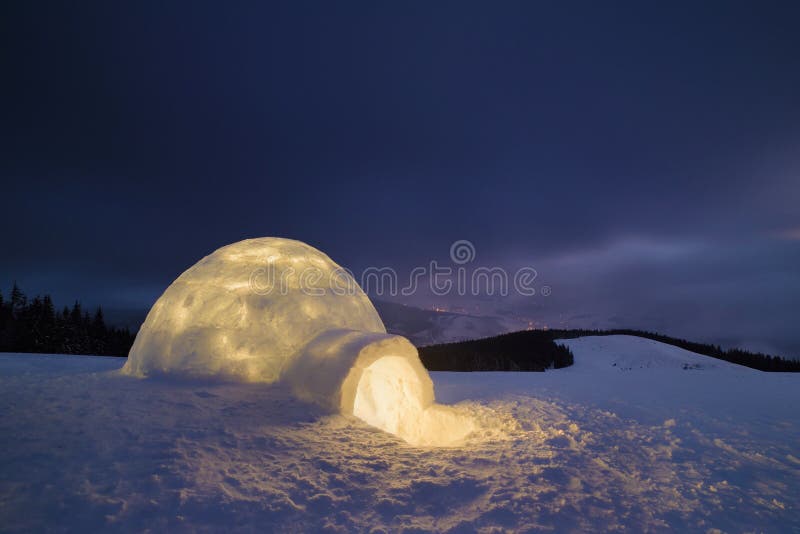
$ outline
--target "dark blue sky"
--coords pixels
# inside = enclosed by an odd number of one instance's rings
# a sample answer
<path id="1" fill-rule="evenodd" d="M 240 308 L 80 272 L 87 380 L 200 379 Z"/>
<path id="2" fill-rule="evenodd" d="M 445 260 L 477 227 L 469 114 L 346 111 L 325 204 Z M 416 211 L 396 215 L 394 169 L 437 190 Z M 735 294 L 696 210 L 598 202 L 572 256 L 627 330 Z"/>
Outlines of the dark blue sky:
<path id="1" fill-rule="evenodd" d="M 354 271 L 373 265 L 405 269 L 445 256 L 454 239 L 474 242 L 481 265 L 533 265 L 554 291 L 549 299 L 508 299 L 493 308 L 555 324 L 648 327 L 675 334 L 800 356 L 800 62 L 800 3 L 726 2 L 599 3 L 471 2 L 93 3 L 4 2 L 0 10 L 3 70 L 0 169 L 2 180 L 2 286 L 16 279 L 30 292 L 52 292 L 61 302 L 77 297 L 111 307 L 146 306 L 187 266 L 219 246 L 247 237 L 277 235 L 308 241 Z"/>

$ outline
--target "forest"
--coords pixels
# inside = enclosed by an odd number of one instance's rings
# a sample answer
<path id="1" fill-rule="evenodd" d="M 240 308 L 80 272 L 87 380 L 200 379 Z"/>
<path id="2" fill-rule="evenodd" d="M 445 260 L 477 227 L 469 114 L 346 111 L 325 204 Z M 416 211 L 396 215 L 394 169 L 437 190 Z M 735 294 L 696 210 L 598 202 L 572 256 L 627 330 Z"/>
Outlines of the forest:
<path id="1" fill-rule="evenodd" d="M 15 282 L 7 299 L 0 292 L 0 352 L 72 354 L 104 355 L 109 356 L 126 356 L 136 336 L 127 329 L 112 327 L 105 324 L 102 310 L 99 306 L 91 316 L 88 310 L 84 310 L 79 302 L 75 301 L 71 307 L 65 306 L 58 312 L 50 295 L 39 296 L 29 299 Z"/>

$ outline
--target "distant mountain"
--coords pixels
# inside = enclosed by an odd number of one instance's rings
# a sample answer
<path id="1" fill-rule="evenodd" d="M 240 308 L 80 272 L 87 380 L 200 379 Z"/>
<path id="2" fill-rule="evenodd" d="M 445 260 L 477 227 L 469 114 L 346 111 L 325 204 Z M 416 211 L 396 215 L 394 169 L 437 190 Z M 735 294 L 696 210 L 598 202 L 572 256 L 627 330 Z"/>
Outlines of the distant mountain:
<path id="1" fill-rule="evenodd" d="M 475 316 L 450 312 L 433 311 L 384 301 L 373 302 L 388 332 L 406 337 L 417 347 L 489 337 L 525 329 L 528 325 L 522 321 L 508 318 L 485 316 Z"/>

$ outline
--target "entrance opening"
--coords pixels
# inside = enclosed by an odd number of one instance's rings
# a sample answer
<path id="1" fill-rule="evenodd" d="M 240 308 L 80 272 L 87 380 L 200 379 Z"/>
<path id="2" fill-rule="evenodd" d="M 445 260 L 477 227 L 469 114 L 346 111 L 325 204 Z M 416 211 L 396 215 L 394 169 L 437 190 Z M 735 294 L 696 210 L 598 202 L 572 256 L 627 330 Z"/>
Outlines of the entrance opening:
<path id="1" fill-rule="evenodd" d="M 358 385 L 354 402 L 353 415 L 371 425 L 404 438 L 419 434 L 423 408 L 420 401 L 422 397 L 422 386 L 414 370 L 403 357 L 387 356 L 377 360 L 364 370 Z"/>
<path id="2" fill-rule="evenodd" d="M 395 435 L 413 445 L 422 446 L 438 446 L 459 445 L 475 427 L 472 418 L 456 408 L 435 404 L 423 406 L 424 390 L 416 372 L 406 359 L 395 356 L 387 356 L 379 359 L 363 370 L 357 388 L 354 401 L 353 414 L 368 424 Z"/>

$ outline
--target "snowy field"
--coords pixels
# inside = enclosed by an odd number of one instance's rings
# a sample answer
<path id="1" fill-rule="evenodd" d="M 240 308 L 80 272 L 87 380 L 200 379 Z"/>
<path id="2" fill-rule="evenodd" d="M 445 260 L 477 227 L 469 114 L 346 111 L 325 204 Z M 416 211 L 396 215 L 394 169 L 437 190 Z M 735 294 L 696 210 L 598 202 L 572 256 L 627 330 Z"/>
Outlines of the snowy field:
<path id="1" fill-rule="evenodd" d="M 5 531 L 303 531 L 598 531 L 749 531 L 788 532 L 800 530 L 800 375 L 761 373 L 644 339 L 613 335 L 564 341 L 575 351 L 574 367 L 543 373 L 432 373 L 438 401 L 457 404 L 481 423 L 481 429 L 461 448 L 416 449 L 353 418 L 326 414 L 292 399 L 283 387 L 137 379 L 117 374 L 125 359 L 113 358 L 0 354 L 0 530 Z"/>

